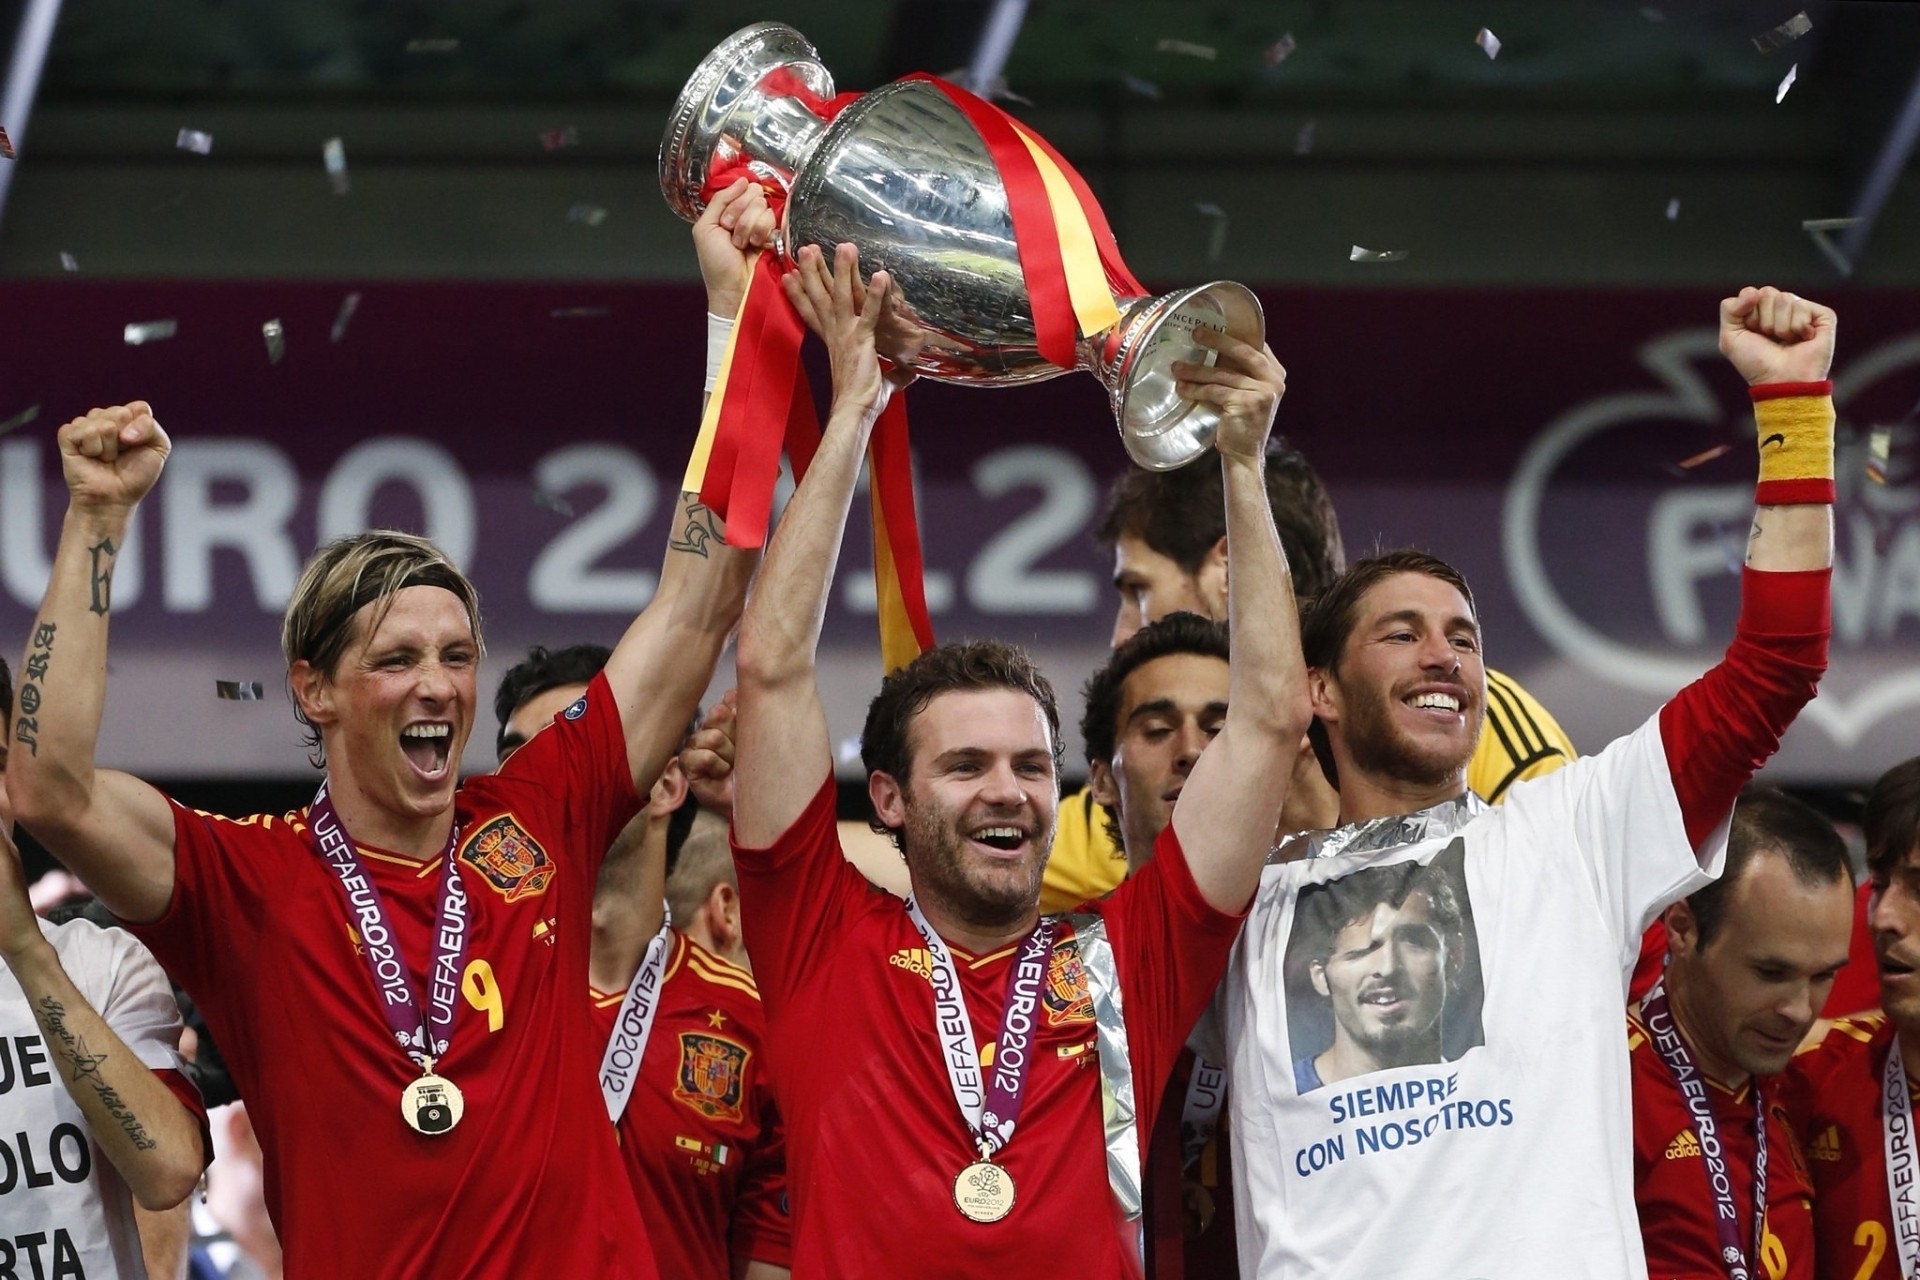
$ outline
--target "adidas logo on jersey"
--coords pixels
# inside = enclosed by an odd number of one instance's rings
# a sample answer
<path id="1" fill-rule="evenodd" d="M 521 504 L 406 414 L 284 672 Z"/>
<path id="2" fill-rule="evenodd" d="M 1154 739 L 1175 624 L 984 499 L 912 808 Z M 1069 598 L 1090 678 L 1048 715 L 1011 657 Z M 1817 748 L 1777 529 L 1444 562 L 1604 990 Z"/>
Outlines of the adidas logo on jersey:
<path id="1" fill-rule="evenodd" d="M 1814 1141 L 1810 1149 L 1812 1159 L 1825 1162 L 1837 1162 L 1842 1158 L 1841 1143 L 1837 1125 L 1827 1127 Z"/>
<path id="2" fill-rule="evenodd" d="M 1691 1130 L 1683 1130 L 1674 1137 L 1665 1150 L 1664 1158 L 1668 1160 L 1694 1158 L 1701 1156 L 1701 1149 L 1697 1140 Z"/>
<path id="3" fill-rule="evenodd" d="M 894 953 L 888 960 L 891 965 L 905 969 L 931 982 L 932 976 L 931 954 L 926 948 L 904 948 Z"/>

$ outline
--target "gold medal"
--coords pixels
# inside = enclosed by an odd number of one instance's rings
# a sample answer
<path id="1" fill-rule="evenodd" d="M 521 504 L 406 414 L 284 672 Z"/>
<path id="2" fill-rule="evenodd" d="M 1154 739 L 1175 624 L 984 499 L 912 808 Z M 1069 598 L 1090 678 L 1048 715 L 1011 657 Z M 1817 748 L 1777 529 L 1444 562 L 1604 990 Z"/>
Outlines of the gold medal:
<path id="1" fill-rule="evenodd" d="M 464 1100 L 460 1089 L 450 1080 L 433 1073 L 430 1063 L 424 1074 L 408 1083 L 402 1093 L 401 1110 L 406 1123 L 417 1132 L 431 1136 L 448 1132 L 459 1123 L 464 1113 Z"/>
<path id="2" fill-rule="evenodd" d="M 1015 1200 L 1014 1182 L 1003 1167 L 984 1159 L 970 1164 L 961 1170 L 954 1182 L 953 1195 L 956 1206 L 963 1215 L 973 1222 L 985 1224 L 999 1221 L 1011 1211 Z"/>
<path id="3" fill-rule="evenodd" d="M 1182 1224 L 1184 1237 L 1189 1240 L 1198 1239 L 1210 1228 L 1216 1216 L 1216 1205 L 1211 1191 L 1198 1181 L 1186 1180 L 1182 1184 Z"/>

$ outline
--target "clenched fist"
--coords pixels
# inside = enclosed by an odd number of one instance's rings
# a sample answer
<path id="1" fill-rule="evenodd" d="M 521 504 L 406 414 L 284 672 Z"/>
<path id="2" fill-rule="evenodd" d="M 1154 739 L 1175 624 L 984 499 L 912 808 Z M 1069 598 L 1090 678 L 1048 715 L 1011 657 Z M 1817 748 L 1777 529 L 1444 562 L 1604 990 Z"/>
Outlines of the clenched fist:
<path id="1" fill-rule="evenodd" d="M 65 424 L 57 434 L 63 471 L 74 506 L 101 509 L 132 509 L 157 482 L 172 444 L 145 401 L 135 401 L 126 405 L 94 410 Z"/>

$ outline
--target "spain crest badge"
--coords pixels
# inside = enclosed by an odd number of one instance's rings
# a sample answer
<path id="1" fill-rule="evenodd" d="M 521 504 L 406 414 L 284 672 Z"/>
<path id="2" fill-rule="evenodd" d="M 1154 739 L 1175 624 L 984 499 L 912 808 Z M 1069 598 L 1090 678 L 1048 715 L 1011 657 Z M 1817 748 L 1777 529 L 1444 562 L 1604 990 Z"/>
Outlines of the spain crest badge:
<path id="1" fill-rule="evenodd" d="M 710 1119 L 737 1122 L 743 1119 L 742 1101 L 746 1066 L 750 1055 L 749 1050 L 727 1038 L 706 1033 L 682 1032 L 679 1037 L 681 1046 L 681 1062 L 673 1098 Z"/>
<path id="2" fill-rule="evenodd" d="M 556 871 L 555 864 L 541 845 L 509 814 L 502 814 L 481 825 L 463 842 L 459 856 L 461 863 L 477 872 L 509 902 L 543 894 L 549 886 Z"/>
<path id="3" fill-rule="evenodd" d="M 1094 1016 L 1089 986 L 1076 939 L 1069 938 L 1056 944 L 1052 953 L 1043 999 L 1051 1025 L 1056 1026 L 1070 1022 L 1091 1022 Z"/>

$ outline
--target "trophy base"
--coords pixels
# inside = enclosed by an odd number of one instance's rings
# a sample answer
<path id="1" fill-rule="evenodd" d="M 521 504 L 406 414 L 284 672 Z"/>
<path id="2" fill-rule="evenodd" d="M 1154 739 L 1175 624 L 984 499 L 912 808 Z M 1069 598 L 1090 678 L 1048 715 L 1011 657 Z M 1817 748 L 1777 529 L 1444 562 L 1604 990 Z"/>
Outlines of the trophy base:
<path id="1" fill-rule="evenodd" d="M 1192 341 L 1193 329 L 1204 326 L 1256 347 L 1264 343 L 1264 314 L 1253 292 L 1234 282 L 1220 281 L 1125 304 L 1121 324 L 1096 340 L 1101 358 L 1088 362 L 1107 388 L 1124 446 L 1135 463 L 1151 471 L 1173 470 L 1194 460 L 1210 449 L 1219 424 L 1218 409 L 1183 399 L 1177 393 L 1171 365 L 1176 362 L 1213 365 L 1217 353 Z"/>

